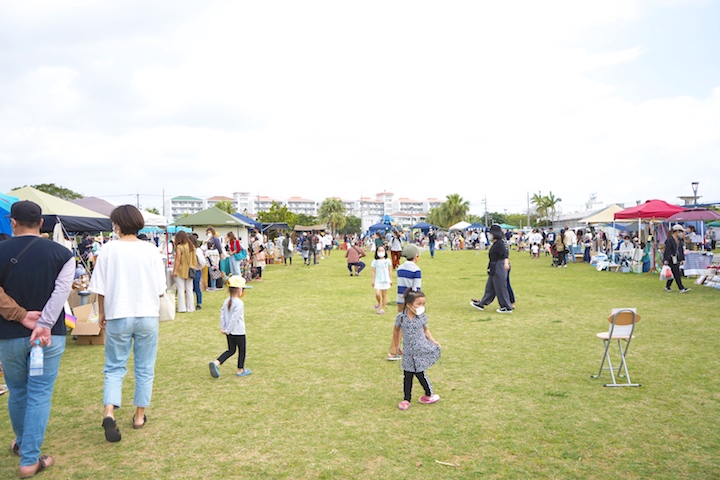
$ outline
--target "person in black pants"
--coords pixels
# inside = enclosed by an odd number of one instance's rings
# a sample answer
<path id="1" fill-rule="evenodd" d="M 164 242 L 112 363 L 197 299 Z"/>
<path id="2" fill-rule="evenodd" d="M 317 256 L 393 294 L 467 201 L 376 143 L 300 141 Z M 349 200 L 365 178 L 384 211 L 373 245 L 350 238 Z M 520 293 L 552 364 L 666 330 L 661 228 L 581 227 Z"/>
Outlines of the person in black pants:
<path id="1" fill-rule="evenodd" d="M 665 290 L 669 292 L 674 279 L 681 293 L 685 293 L 691 290 L 684 287 L 682 283 L 682 275 L 680 271 L 680 267 L 684 262 L 684 254 L 683 243 L 681 239 L 682 234 L 685 230 L 681 225 L 677 224 L 671 228 L 671 233 L 666 240 L 663 258 L 663 263 L 669 266 L 673 275 L 673 279 L 667 280 Z"/>

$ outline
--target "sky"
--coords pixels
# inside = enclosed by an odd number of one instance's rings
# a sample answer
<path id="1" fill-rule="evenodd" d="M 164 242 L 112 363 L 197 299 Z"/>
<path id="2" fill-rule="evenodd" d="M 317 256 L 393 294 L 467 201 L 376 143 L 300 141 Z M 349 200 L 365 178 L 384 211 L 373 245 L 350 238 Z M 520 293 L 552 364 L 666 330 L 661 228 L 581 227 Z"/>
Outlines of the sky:
<path id="1" fill-rule="evenodd" d="M 592 194 L 600 206 L 659 198 L 677 204 L 679 195 L 693 195 L 691 182 L 698 181 L 700 202 L 720 201 L 720 2 L 695 0 L 547 0 L 426 2 L 422 1 L 206 1 L 0 0 L 0 193 L 25 185 L 53 183 L 88 196 L 161 209 L 163 198 L 188 195 L 202 198 L 245 191 L 282 200 L 295 195 L 320 201 L 331 196 L 350 201 L 385 191 L 416 200 L 458 194 L 470 202 L 470 213 L 495 212 L 526 213 L 529 195 L 554 193 L 562 213 L 585 210 Z"/>

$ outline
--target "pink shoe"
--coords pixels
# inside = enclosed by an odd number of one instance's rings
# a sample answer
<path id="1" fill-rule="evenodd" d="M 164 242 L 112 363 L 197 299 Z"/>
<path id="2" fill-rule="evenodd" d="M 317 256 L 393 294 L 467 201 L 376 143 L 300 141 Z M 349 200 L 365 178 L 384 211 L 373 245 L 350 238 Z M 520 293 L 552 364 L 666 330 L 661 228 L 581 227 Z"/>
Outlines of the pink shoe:
<path id="1" fill-rule="evenodd" d="M 375 304 L 374 308 L 377 310 L 378 308 L 379 310 L 380 305 L 381 304 Z"/>
<path id="2" fill-rule="evenodd" d="M 409 401 L 405 401 L 405 400 L 398 404 L 398 408 L 403 411 L 409 409 L 410 405 L 411 405 Z"/>
<path id="3" fill-rule="evenodd" d="M 383 310 L 379 310 L 375 313 L 379 314 L 383 314 L 386 312 Z"/>
<path id="4" fill-rule="evenodd" d="M 438 402 L 440 400 L 440 396 L 436 394 L 434 394 L 430 396 L 422 396 L 419 398 L 419 402 L 423 404 L 430 404 Z"/>

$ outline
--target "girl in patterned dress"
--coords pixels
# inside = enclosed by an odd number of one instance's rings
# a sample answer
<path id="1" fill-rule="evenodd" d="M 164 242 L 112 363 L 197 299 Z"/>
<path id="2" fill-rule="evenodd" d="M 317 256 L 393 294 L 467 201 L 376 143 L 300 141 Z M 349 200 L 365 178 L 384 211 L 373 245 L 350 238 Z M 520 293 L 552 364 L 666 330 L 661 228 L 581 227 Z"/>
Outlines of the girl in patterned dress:
<path id="1" fill-rule="evenodd" d="M 419 397 L 419 402 L 425 404 L 431 404 L 439 401 L 440 396 L 433 393 L 432 386 L 424 371 L 437 362 L 440 356 L 440 344 L 434 339 L 427 326 L 428 322 L 425 312 L 425 296 L 422 291 L 409 289 L 405 293 L 405 309 L 397 315 L 393 335 L 393 346 L 402 356 L 402 366 L 404 373 L 404 400 L 397 405 L 400 410 L 407 410 L 410 406 L 413 376 L 417 378 L 424 390 L 425 395 Z M 398 348 L 400 333 L 402 331 L 403 349 Z"/>

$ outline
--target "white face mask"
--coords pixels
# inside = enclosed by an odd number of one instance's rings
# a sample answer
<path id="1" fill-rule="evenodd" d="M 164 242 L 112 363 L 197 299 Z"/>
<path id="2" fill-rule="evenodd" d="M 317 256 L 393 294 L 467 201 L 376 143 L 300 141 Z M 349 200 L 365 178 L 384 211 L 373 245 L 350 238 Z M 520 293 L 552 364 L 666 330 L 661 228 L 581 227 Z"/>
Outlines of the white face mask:
<path id="1" fill-rule="evenodd" d="M 425 308 L 424 306 L 420 306 L 416 308 L 415 309 L 415 313 L 417 316 L 421 315 L 425 312 Z"/>
<path id="2" fill-rule="evenodd" d="M 211 233 L 207 233 L 207 237 L 208 239 L 212 238 L 212 234 Z"/>
<path id="3" fill-rule="evenodd" d="M 385 257 L 385 253 L 383 252 L 378 252 L 378 256 L 379 258 L 383 258 Z"/>

